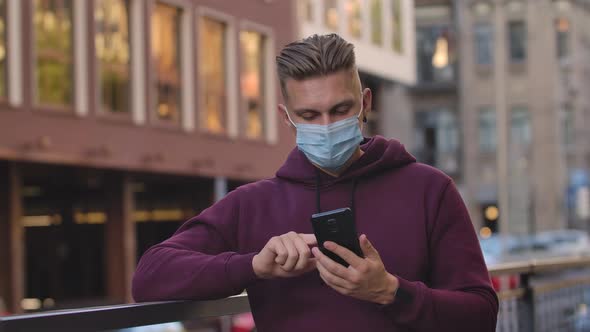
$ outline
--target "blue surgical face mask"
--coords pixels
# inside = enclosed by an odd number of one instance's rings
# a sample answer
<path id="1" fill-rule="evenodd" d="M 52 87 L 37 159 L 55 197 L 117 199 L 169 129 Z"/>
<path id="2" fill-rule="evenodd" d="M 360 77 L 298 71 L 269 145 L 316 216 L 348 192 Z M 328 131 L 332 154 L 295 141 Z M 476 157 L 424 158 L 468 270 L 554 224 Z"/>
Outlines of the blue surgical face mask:
<path id="1" fill-rule="evenodd" d="M 331 171 L 335 171 L 342 167 L 352 156 L 363 139 L 359 124 L 359 118 L 363 110 L 362 106 L 358 115 L 326 125 L 312 124 L 296 124 L 292 121 L 286 108 L 285 111 L 290 121 L 296 129 L 297 133 L 296 142 L 298 147 L 306 156 L 310 162 L 324 169 Z"/>

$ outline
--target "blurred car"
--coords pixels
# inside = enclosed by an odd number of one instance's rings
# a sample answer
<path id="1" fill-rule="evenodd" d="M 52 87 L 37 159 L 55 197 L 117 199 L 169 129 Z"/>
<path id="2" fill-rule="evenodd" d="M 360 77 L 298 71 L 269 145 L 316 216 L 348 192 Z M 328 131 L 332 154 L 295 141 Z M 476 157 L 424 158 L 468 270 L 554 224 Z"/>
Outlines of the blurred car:
<path id="1" fill-rule="evenodd" d="M 564 230 L 547 231 L 532 235 L 495 234 L 487 238 L 480 239 L 480 243 L 486 264 L 489 266 L 500 263 L 523 261 L 531 259 L 562 257 L 586 255 L 590 255 L 590 239 L 588 235 L 585 231 L 564 229 Z"/>
<path id="2" fill-rule="evenodd" d="M 558 230 L 554 231 L 543 232 L 536 235 L 538 240 L 549 244 L 551 253 L 555 255 L 586 255 L 590 254 L 590 240 L 587 232 L 579 230 Z"/>

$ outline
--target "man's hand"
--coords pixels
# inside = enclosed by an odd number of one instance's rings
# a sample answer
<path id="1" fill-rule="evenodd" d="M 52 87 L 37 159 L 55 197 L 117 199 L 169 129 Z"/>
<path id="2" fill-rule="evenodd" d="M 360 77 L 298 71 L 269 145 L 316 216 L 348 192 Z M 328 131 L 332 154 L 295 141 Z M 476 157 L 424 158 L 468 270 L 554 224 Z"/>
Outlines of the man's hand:
<path id="1" fill-rule="evenodd" d="M 253 258 L 252 265 L 255 273 L 259 278 L 268 279 L 279 277 L 294 277 L 311 271 L 316 268 L 315 260 L 311 254 L 310 246 L 317 246 L 317 241 L 314 234 L 299 234 L 294 232 L 290 232 L 285 234 L 271 238 L 262 250 Z"/>
<path id="2" fill-rule="evenodd" d="M 386 271 L 383 263 L 377 251 L 369 241 L 365 235 L 361 235 L 359 239 L 362 250 L 366 258 L 361 258 L 349 250 L 332 242 L 328 241 L 324 243 L 324 247 L 338 255 L 351 265 L 347 268 L 329 258 L 320 251 L 319 248 L 313 248 L 313 253 L 316 258 L 316 265 L 322 279 L 327 284 L 335 290 L 344 295 L 350 296 L 362 300 L 369 301 L 381 304 L 387 304 L 393 302 L 396 291 L 399 286 L 399 282 L 397 278 Z"/>

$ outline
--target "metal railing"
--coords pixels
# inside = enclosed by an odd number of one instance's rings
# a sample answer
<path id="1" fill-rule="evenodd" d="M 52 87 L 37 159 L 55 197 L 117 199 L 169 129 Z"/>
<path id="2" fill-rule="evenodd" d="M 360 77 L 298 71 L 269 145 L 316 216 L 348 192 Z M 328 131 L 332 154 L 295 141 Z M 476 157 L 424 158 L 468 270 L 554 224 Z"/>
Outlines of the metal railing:
<path id="1" fill-rule="evenodd" d="M 491 277 L 516 277 L 519 284 L 499 290 L 500 308 L 497 328 L 497 332 L 512 332 L 521 331 L 548 332 L 571 331 L 577 332 L 590 331 L 590 316 L 584 312 L 590 301 L 590 257 L 583 256 L 554 258 L 536 259 L 523 262 L 505 263 L 499 264 L 489 267 Z"/>
<path id="2" fill-rule="evenodd" d="M 67 332 L 112 330 L 170 322 L 186 321 L 237 314 L 250 311 L 247 295 L 243 294 L 219 300 L 203 301 L 177 301 L 144 303 L 94 307 L 69 310 L 61 310 L 38 313 L 0 317 L 0 332 L 41 331 L 60 331 Z"/>
<path id="3" fill-rule="evenodd" d="M 488 268 L 492 278 L 516 278 L 519 283 L 498 291 L 500 306 L 497 331 L 502 332 L 525 331 L 543 332 L 568 331 L 590 331 L 590 326 L 586 329 L 583 320 L 575 320 L 581 308 L 590 303 L 590 257 L 568 257 L 532 260 L 521 262 L 497 264 Z M 205 301 L 182 301 L 130 304 L 52 311 L 4 317 L 0 317 L 0 332 L 29 331 L 102 331 L 172 322 L 192 321 L 214 317 L 221 317 L 250 311 L 247 294 L 219 300 Z"/>

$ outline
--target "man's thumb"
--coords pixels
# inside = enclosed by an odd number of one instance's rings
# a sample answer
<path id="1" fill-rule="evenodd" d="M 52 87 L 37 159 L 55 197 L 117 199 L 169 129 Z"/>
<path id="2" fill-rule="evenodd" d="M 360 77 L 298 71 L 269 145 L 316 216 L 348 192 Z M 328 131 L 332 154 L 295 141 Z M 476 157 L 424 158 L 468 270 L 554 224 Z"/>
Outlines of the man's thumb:
<path id="1" fill-rule="evenodd" d="M 365 257 L 370 258 L 379 259 L 380 257 L 377 251 L 368 239 L 366 235 L 364 234 L 360 236 L 360 240 L 361 248 Z"/>

